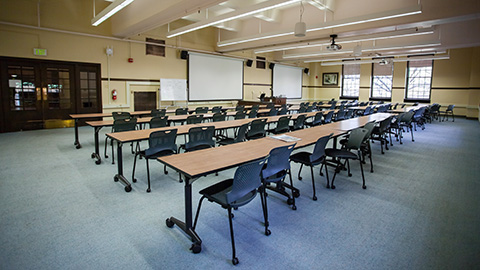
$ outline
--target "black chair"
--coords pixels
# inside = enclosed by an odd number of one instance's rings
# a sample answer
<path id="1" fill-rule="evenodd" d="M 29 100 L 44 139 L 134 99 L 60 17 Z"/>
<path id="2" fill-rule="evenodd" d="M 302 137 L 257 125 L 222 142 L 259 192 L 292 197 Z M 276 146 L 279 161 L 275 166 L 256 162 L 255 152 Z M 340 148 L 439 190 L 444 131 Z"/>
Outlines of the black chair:
<path id="1" fill-rule="evenodd" d="M 136 129 L 137 122 L 137 118 L 128 118 L 124 119 L 118 119 L 114 120 L 113 126 L 112 129 L 112 133 L 119 132 L 127 131 L 131 131 Z M 107 151 L 107 142 L 109 137 L 105 137 L 105 145 L 104 154 L 105 158 L 108 158 Z M 112 164 L 115 164 L 114 159 L 115 159 L 114 155 L 113 146 L 113 142 L 111 139 L 112 157 Z M 132 153 L 134 153 L 133 150 Z"/>
<path id="2" fill-rule="evenodd" d="M 215 128 L 214 126 L 206 126 L 202 127 L 193 127 L 189 129 L 188 136 L 188 142 L 185 143 L 185 145 L 181 145 L 180 148 L 184 148 L 186 152 L 215 147 L 215 142 L 214 138 Z"/>
<path id="3" fill-rule="evenodd" d="M 323 113 L 320 111 L 316 113 L 312 121 L 306 121 L 305 124 L 306 125 L 310 127 L 317 126 L 317 125 L 321 125 L 323 120 Z"/>
<path id="4" fill-rule="evenodd" d="M 289 125 L 291 116 L 283 116 L 279 118 L 275 127 L 275 128 L 270 129 L 266 130 L 270 133 L 277 134 L 285 133 L 289 131 Z"/>
<path id="5" fill-rule="evenodd" d="M 187 115 L 188 113 L 188 108 L 177 108 L 175 111 L 175 115 Z"/>
<path id="6" fill-rule="evenodd" d="M 207 107 L 196 107 L 195 110 L 195 114 L 203 114 L 208 113 L 209 108 Z"/>
<path id="7" fill-rule="evenodd" d="M 217 113 L 221 113 L 222 111 L 222 106 L 214 106 L 211 110 L 211 111 L 213 114 Z"/>
<path id="8" fill-rule="evenodd" d="M 114 120 L 125 119 L 127 119 L 132 118 L 131 114 L 128 112 L 112 112 L 112 116 Z"/>
<path id="9" fill-rule="evenodd" d="M 194 115 L 189 115 L 186 119 L 186 124 L 199 124 L 203 122 L 203 114 L 196 114 Z"/>
<path id="10" fill-rule="evenodd" d="M 249 140 L 261 138 L 266 136 L 266 132 L 265 128 L 267 120 L 266 118 L 262 118 L 260 119 L 256 119 L 251 122 L 249 130 L 247 131 L 246 138 Z"/>
<path id="11" fill-rule="evenodd" d="M 270 151 L 267 161 L 261 172 L 262 185 L 261 196 L 264 206 L 266 225 L 267 230 L 269 225 L 268 218 L 267 195 L 266 189 L 269 189 L 287 197 L 287 204 L 292 205 L 292 209 L 296 211 L 295 197 L 299 197 L 300 194 L 298 189 L 294 188 L 291 173 L 289 158 L 296 144 L 290 145 L 275 148 Z M 287 173 L 290 179 L 290 184 L 284 183 Z M 286 192 L 286 188 L 290 189 L 292 194 Z"/>
<path id="12" fill-rule="evenodd" d="M 284 115 L 288 114 L 288 108 L 284 107 L 283 107 L 278 111 L 278 115 Z"/>
<path id="13" fill-rule="evenodd" d="M 390 128 L 390 125 L 392 121 L 393 116 L 391 116 L 381 121 L 378 126 L 375 126 L 371 135 L 371 140 L 375 141 L 379 141 L 381 145 L 381 153 L 384 154 L 384 150 L 383 146 L 385 145 L 385 150 L 389 150 L 388 146 L 389 140 L 387 139 L 387 135 L 390 135 L 390 143 L 391 141 L 391 133 L 389 132 Z"/>
<path id="14" fill-rule="evenodd" d="M 168 116 L 155 116 L 154 118 L 153 116 L 149 122 L 149 127 L 152 128 L 157 128 L 164 127 L 168 126 Z"/>
<path id="15" fill-rule="evenodd" d="M 323 123 L 324 124 L 330 123 L 332 122 L 333 114 L 334 116 L 334 112 L 335 111 L 331 110 L 324 116 Z"/>
<path id="16" fill-rule="evenodd" d="M 277 114 L 278 113 L 276 108 L 274 107 L 270 108 L 270 111 L 268 112 L 268 116 L 276 116 Z"/>
<path id="17" fill-rule="evenodd" d="M 347 110 L 345 114 L 344 119 L 349 119 L 353 117 L 354 117 L 354 110 L 348 109 L 350 110 Z"/>
<path id="18" fill-rule="evenodd" d="M 226 145 L 235 143 L 242 142 L 246 140 L 246 133 L 250 124 L 251 123 L 247 123 L 242 125 L 237 129 L 236 136 L 235 138 L 230 138 L 226 137 L 219 140 L 216 142 L 220 145 Z"/>
<path id="19" fill-rule="evenodd" d="M 401 119 L 399 120 L 400 132 L 400 144 L 404 144 L 403 143 L 401 139 L 403 138 L 403 128 L 406 128 L 407 131 L 410 131 L 411 135 L 412 142 L 414 142 L 413 127 L 412 123 L 413 119 L 414 111 L 410 111 L 406 113 L 405 113 Z"/>
<path id="20" fill-rule="evenodd" d="M 425 128 L 425 116 L 424 118 L 425 106 L 414 111 L 415 112 L 413 116 L 412 123 L 413 121 L 415 131 L 417 131 L 417 126 L 423 129 L 422 130 L 426 129 Z"/>
<path id="21" fill-rule="evenodd" d="M 292 131 L 297 130 L 305 128 L 304 127 L 306 116 L 307 115 L 302 114 L 297 117 L 297 118 L 293 120 L 293 126 L 290 126 L 290 130 Z"/>
<path id="22" fill-rule="evenodd" d="M 337 102 L 333 100 L 331 103 L 331 105 L 329 109 L 332 110 L 334 110 L 336 108 L 336 104 Z"/>
<path id="23" fill-rule="evenodd" d="M 242 111 L 243 113 L 244 109 L 244 105 L 237 105 L 235 109 L 235 111 Z"/>
<path id="24" fill-rule="evenodd" d="M 269 109 L 276 107 L 274 106 L 276 105 L 272 103 L 268 103 L 267 105 L 266 103 L 266 108 Z"/>
<path id="25" fill-rule="evenodd" d="M 361 188 L 366 189 L 365 180 L 363 169 L 362 160 L 361 145 L 368 132 L 367 129 L 362 128 L 358 128 L 351 131 L 349 135 L 348 140 L 344 148 L 340 149 L 332 149 L 334 148 L 325 149 L 326 156 L 332 157 L 337 164 L 334 176 L 332 180 L 331 187 L 332 189 L 336 189 L 335 188 L 334 182 L 336 174 L 340 171 L 343 166 L 341 161 L 343 158 L 346 162 L 348 170 L 348 177 L 352 176 L 350 169 L 349 159 L 355 160 L 358 159 L 360 164 L 361 171 L 363 184 Z M 357 150 L 357 153 L 353 153 L 352 150 Z"/>
<path id="26" fill-rule="evenodd" d="M 367 132 L 362 142 L 360 150 L 361 150 L 363 164 L 365 164 L 365 158 L 367 154 L 369 157 L 371 167 L 369 171 L 373 173 L 374 171 L 373 167 L 372 154 L 370 142 L 371 136 L 376 124 L 374 120 L 371 122 L 367 123 L 363 128 L 367 130 Z M 340 140 L 340 144 L 344 147 L 347 144 L 348 140 L 348 134 L 344 139 Z"/>
<path id="27" fill-rule="evenodd" d="M 212 117 L 213 122 L 218 122 L 225 121 L 226 119 L 226 114 L 219 112 L 215 113 L 214 113 Z"/>
<path id="28" fill-rule="evenodd" d="M 203 189 L 199 192 L 202 196 L 200 199 L 193 227 L 195 231 L 202 203 L 205 198 L 209 201 L 219 204 L 222 208 L 227 209 L 228 213 L 230 232 L 232 247 L 232 263 L 235 265 L 239 263 L 236 253 L 234 237 L 233 224 L 232 220 L 234 216 L 232 212 L 232 208 L 237 208 L 245 205 L 252 201 L 256 197 L 257 189 L 261 187 L 262 184 L 260 176 L 261 170 L 265 163 L 265 159 L 260 159 L 262 160 L 252 162 L 239 166 L 235 172 L 233 179 L 228 179 Z M 264 215 L 265 227 L 265 234 L 270 236 L 270 232 L 267 227 L 267 222 Z M 265 209 L 265 207 L 262 202 L 262 209 Z"/>
<path id="29" fill-rule="evenodd" d="M 155 110 L 151 110 L 151 117 L 161 117 L 166 115 L 166 109 L 153 109 Z"/>
<path id="30" fill-rule="evenodd" d="M 321 164 L 326 166 L 325 149 L 326 145 L 333 134 L 319 138 L 315 144 L 314 149 L 312 153 L 306 152 L 299 152 L 294 154 L 290 156 L 290 161 L 302 164 L 298 173 L 298 179 L 302 181 L 302 177 L 300 176 L 303 165 L 310 167 L 311 171 L 312 185 L 313 191 L 313 195 L 312 199 L 315 201 L 317 200 L 316 193 L 314 177 L 313 168 L 315 166 Z M 326 168 L 327 188 L 330 188 L 328 176 L 328 171 Z"/>
<path id="31" fill-rule="evenodd" d="M 258 111 L 260 107 L 260 105 L 256 104 L 254 105 L 252 105 L 251 110 L 255 110 Z"/>
<path id="32" fill-rule="evenodd" d="M 177 129 L 171 129 L 169 130 L 165 130 L 152 132 L 149 136 L 149 148 L 145 150 L 139 151 L 135 154 L 132 176 L 132 181 L 135 182 L 138 180 L 135 177 L 135 172 L 137 156 L 145 158 L 146 162 L 147 171 L 148 187 L 146 191 L 149 192 L 151 191 L 150 179 L 149 166 L 149 158 L 154 160 L 159 157 L 173 154 L 177 153 L 177 146 L 175 142 L 176 141 Z M 166 165 L 164 165 L 164 173 L 167 174 Z"/>
<path id="33" fill-rule="evenodd" d="M 248 118 L 256 118 L 258 113 L 258 109 L 253 109 L 252 107 L 252 111 L 251 109 L 248 114 Z"/>
<path id="34" fill-rule="evenodd" d="M 241 111 L 237 111 L 235 114 L 234 118 L 235 120 L 244 119 L 246 118 L 246 115 L 242 109 Z"/>
<path id="35" fill-rule="evenodd" d="M 344 110 L 340 110 L 336 113 L 335 118 L 335 122 L 338 121 L 345 120 L 346 111 Z"/>
<path id="36" fill-rule="evenodd" d="M 456 105 L 450 104 L 452 105 L 448 105 L 447 109 L 444 111 L 439 111 L 439 115 L 442 115 L 443 117 L 442 121 L 445 121 L 445 118 L 448 122 L 448 116 L 451 115 L 452 117 L 452 122 L 454 122 L 455 118 L 454 120 L 454 115 L 453 110 L 455 106 Z"/>

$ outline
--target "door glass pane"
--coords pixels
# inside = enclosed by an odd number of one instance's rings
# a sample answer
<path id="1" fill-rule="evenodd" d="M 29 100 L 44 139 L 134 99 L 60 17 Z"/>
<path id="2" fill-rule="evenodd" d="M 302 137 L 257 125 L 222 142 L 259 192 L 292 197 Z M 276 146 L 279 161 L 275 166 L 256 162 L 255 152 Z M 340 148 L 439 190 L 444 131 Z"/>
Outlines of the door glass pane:
<path id="1" fill-rule="evenodd" d="M 82 71 L 80 73 L 81 100 L 81 104 L 82 108 L 91 108 L 96 106 L 97 93 L 97 89 L 96 72 L 92 72 Z"/>
<path id="2" fill-rule="evenodd" d="M 69 85 L 70 75 L 69 69 L 63 68 L 47 68 L 46 72 L 47 76 L 46 82 L 47 84 L 47 91 L 48 109 L 70 109 L 71 105 L 70 98 L 70 89 Z M 66 86 L 63 83 L 68 82 Z"/>
<path id="3" fill-rule="evenodd" d="M 35 72 L 34 67 L 26 66 L 8 66 L 8 75 L 10 110 L 15 111 L 32 110 L 36 110 L 36 104 L 37 98 L 35 90 L 36 89 L 35 80 Z"/>

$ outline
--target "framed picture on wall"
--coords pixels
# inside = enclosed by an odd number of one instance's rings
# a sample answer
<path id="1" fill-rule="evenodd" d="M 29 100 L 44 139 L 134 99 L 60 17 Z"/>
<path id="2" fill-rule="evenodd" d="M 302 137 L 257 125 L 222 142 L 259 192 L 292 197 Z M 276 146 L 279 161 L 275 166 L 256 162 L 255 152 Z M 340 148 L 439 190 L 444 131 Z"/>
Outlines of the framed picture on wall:
<path id="1" fill-rule="evenodd" d="M 323 85 L 338 85 L 338 73 L 323 73 Z"/>

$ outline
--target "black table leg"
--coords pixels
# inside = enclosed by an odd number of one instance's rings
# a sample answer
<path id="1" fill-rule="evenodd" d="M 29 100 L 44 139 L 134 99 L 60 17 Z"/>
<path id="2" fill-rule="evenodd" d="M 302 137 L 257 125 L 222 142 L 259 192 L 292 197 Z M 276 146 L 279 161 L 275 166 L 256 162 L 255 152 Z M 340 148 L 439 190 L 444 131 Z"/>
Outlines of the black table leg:
<path id="1" fill-rule="evenodd" d="M 95 163 L 98 165 L 101 164 L 101 157 L 99 151 L 99 131 L 100 131 L 102 127 L 101 126 L 99 127 L 95 127 L 94 130 L 94 134 L 95 148 L 95 152 L 91 154 L 91 158 L 93 159 L 94 158 L 96 159 Z"/>
<path id="2" fill-rule="evenodd" d="M 78 119 L 75 119 L 74 124 L 75 139 L 74 144 L 76 147 L 76 149 L 80 149 L 82 147 L 79 141 L 78 128 Z"/>
<path id="3" fill-rule="evenodd" d="M 119 181 L 125 186 L 125 190 L 126 192 L 130 192 L 132 189 L 131 185 L 128 180 L 124 177 L 123 172 L 123 163 L 122 148 L 122 144 L 121 142 L 117 142 L 117 163 L 118 173 L 114 176 L 114 180 L 115 182 Z"/>
<path id="4" fill-rule="evenodd" d="M 193 217 L 192 214 L 192 192 L 191 185 L 192 179 L 185 176 L 185 185 L 184 189 L 185 195 L 184 193 L 185 199 L 185 222 L 182 221 L 174 217 L 167 218 L 166 225 L 171 228 L 176 225 L 186 233 L 191 239 L 193 243 L 190 249 L 191 249 L 193 253 L 201 253 L 201 246 L 202 242 L 200 238 L 195 231 L 192 226 Z"/>

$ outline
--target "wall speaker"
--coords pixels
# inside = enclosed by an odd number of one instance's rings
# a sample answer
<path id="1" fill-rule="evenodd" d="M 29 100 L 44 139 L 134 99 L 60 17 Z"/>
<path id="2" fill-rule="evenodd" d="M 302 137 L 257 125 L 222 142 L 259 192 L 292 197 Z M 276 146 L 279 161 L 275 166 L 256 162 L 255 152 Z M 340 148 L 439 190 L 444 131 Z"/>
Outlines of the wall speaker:
<path id="1" fill-rule="evenodd" d="M 246 62 L 246 66 L 251 67 L 253 63 L 253 60 L 248 59 Z"/>
<path id="2" fill-rule="evenodd" d="M 272 69 L 274 68 L 275 64 L 273 63 L 269 63 L 269 68 Z"/>
<path id="3" fill-rule="evenodd" d="M 309 68 L 305 68 L 304 71 L 304 73 L 308 75 L 309 73 Z"/>
<path id="4" fill-rule="evenodd" d="M 188 51 L 182 50 L 180 54 L 180 58 L 183 59 L 187 59 L 188 57 Z"/>

